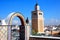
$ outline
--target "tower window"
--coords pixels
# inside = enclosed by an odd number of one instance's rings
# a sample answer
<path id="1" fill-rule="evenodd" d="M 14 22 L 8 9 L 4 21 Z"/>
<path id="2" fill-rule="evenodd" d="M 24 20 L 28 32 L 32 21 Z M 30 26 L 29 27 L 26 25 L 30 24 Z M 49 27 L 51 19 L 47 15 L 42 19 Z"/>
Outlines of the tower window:
<path id="1" fill-rule="evenodd" d="M 42 13 L 39 13 L 39 15 L 42 15 Z"/>
<path id="2" fill-rule="evenodd" d="M 33 14 L 36 15 L 36 13 Z"/>

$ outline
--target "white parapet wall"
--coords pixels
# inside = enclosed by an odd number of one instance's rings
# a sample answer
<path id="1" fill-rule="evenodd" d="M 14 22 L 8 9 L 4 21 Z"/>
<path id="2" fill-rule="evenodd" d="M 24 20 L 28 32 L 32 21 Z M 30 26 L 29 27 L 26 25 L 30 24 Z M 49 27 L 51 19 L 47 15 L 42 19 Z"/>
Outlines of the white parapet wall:
<path id="1" fill-rule="evenodd" d="M 40 36 L 30 35 L 30 37 L 35 38 L 42 38 L 53 39 L 60 39 L 60 37 L 56 37 L 50 36 Z"/>

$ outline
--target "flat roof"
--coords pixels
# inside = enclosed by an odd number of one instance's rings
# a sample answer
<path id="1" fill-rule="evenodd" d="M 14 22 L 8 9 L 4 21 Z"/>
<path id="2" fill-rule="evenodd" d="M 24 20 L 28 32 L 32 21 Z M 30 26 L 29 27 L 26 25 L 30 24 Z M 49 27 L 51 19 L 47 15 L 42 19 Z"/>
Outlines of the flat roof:
<path id="1" fill-rule="evenodd" d="M 38 36 L 30 35 L 30 37 L 39 38 L 45 38 L 56 39 L 60 39 L 60 37 L 56 37 L 50 36 Z"/>

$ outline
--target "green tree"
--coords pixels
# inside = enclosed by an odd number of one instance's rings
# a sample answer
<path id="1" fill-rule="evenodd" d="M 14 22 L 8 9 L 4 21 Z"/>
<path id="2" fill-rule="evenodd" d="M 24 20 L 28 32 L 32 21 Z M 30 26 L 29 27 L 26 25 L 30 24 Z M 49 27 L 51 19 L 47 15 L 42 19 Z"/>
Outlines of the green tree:
<path id="1" fill-rule="evenodd" d="M 32 30 L 32 35 L 36 35 L 38 33 L 34 30 Z"/>

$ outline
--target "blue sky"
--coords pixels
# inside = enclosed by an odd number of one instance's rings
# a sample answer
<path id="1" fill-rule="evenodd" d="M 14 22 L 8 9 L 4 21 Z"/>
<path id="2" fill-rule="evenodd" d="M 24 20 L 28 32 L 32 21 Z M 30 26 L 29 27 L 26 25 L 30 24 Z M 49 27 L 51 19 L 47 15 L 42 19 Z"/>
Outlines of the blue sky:
<path id="1" fill-rule="evenodd" d="M 35 10 L 34 9 L 35 3 L 36 5 L 36 0 L 0 0 L 0 19 L 4 19 L 5 18 L 12 12 L 20 12 L 24 15 L 25 19 L 28 17 L 30 21 L 31 19 L 31 11 Z M 52 24 L 60 24 L 60 0 L 38 0 L 38 3 L 40 7 L 44 14 L 45 23 L 46 25 L 49 24 L 49 25 Z"/>

